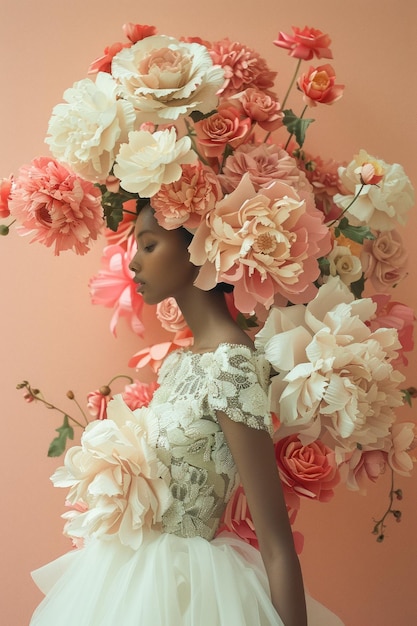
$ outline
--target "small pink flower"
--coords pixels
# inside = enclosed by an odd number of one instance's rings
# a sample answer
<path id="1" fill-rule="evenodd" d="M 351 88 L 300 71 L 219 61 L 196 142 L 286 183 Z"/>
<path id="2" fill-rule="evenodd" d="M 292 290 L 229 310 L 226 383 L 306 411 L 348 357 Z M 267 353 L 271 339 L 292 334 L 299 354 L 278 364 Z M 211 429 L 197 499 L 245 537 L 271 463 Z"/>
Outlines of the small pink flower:
<path id="1" fill-rule="evenodd" d="M 88 69 L 88 75 L 96 74 L 99 72 L 103 72 L 111 74 L 111 67 L 113 58 L 124 48 L 129 47 L 133 44 L 127 43 L 116 42 L 111 45 L 106 47 L 102 56 L 94 60 L 90 65 Z"/>
<path id="2" fill-rule="evenodd" d="M 311 66 L 307 72 L 301 75 L 297 82 L 298 87 L 304 94 L 303 99 L 306 104 L 310 106 L 315 106 L 319 103 L 331 105 L 342 97 L 343 93 L 344 85 L 335 84 L 335 72 L 331 65 L 327 64 L 315 68 Z"/>
<path id="3" fill-rule="evenodd" d="M 280 440 L 275 444 L 275 453 L 284 491 L 294 491 L 297 495 L 324 502 L 330 501 L 334 494 L 334 487 L 338 484 L 340 479 L 335 460 L 334 452 L 319 440 L 313 442 L 308 445 L 302 445 L 296 434 Z"/>
<path id="4" fill-rule="evenodd" d="M 219 65 L 223 68 L 225 78 L 224 83 L 218 93 L 224 98 L 240 92 L 249 87 L 253 87 L 264 92 L 273 87 L 275 78 L 277 73 L 269 70 L 266 61 L 254 50 L 238 42 L 232 42 L 226 38 L 223 40 L 213 43 L 209 49 L 210 54 L 214 64 Z"/>
<path id="5" fill-rule="evenodd" d="M 136 379 L 133 383 L 126 385 L 124 390 L 121 395 L 122 395 L 124 401 L 130 410 L 134 411 L 136 409 L 148 406 L 152 398 L 154 393 L 158 386 L 157 382 L 144 383 Z"/>
<path id="6" fill-rule="evenodd" d="M 0 219 L 7 218 L 10 214 L 9 205 L 9 201 L 12 188 L 13 178 L 12 174 L 7 178 L 0 179 Z"/>
<path id="7" fill-rule="evenodd" d="M 125 35 L 130 41 L 133 44 L 147 37 L 155 35 L 157 31 L 155 26 L 137 24 L 129 22 L 123 25 L 122 28 Z"/>
<path id="8" fill-rule="evenodd" d="M 87 407 L 90 414 L 94 419 L 101 420 L 107 419 L 107 406 L 111 398 L 111 394 L 104 394 L 99 390 L 91 392 L 87 395 Z"/>
<path id="9" fill-rule="evenodd" d="M 379 183 L 383 179 L 385 171 L 380 167 L 380 162 L 375 161 L 372 163 L 368 162 L 363 164 L 358 169 L 358 173 L 362 184 L 367 185 L 375 185 Z"/>
<path id="10" fill-rule="evenodd" d="M 138 370 L 148 364 L 156 374 L 158 372 L 166 356 L 171 352 L 179 348 L 190 346 L 193 342 L 193 338 L 190 330 L 186 328 L 175 335 L 173 340 L 153 345 L 138 352 L 132 356 L 127 365 Z"/>
<path id="11" fill-rule="evenodd" d="M 92 303 L 115 309 L 110 324 L 111 331 L 116 337 L 116 326 L 120 317 L 126 317 L 133 331 L 142 337 L 144 329 L 141 319 L 143 304 L 142 296 L 137 293 L 135 284 L 133 280 L 133 273 L 128 266 L 136 251 L 136 242 L 133 235 L 129 236 L 126 249 L 119 245 L 111 245 L 104 248 L 102 259 L 102 268 L 89 282 L 89 287 Z"/>
<path id="12" fill-rule="evenodd" d="M 274 131 L 283 125 L 283 114 L 279 102 L 273 97 L 267 93 L 258 90 L 254 88 L 247 88 L 245 91 L 239 94 L 234 99 L 238 99 L 244 112 L 252 121 L 257 123 L 262 129 L 268 132 Z"/>
<path id="13" fill-rule="evenodd" d="M 161 324 L 164 329 L 175 333 L 184 330 L 187 326 L 187 325 L 180 309 L 177 304 L 176 300 L 173 298 L 167 298 L 157 305 L 156 311 L 156 315 Z"/>
<path id="14" fill-rule="evenodd" d="M 414 311 L 408 306 L 399 302 L 389 300 L 391 295 L 383 294 L 371 295 L 373 301 L 378 305 L 374 316 L 369 322 L 369 326 L 372 332 L 379 328 L 395 328 L 398 333 L 398 338 L 402 346 L 397 360 L 393 361 L 393 364 L 398 365 L 399 363 L 408 364 L 408 360 L 403 352 L 409 352 L 413 350 L 414 346 L 413 334 L 415 318 Z"/>
<path id="15" fill-rule="evenodd" d="M 207 157 L 220 158 L 228 144 L 234 149 L 244 142 L 251 129 L 251 120 L 247 117 L 242 118 L 239 110 L 235 106 L 227 105 L 220 105 L 216 112 L 211 116 L 195 123 L 195 128 L 198 142 Z"/>
<path id="16" fill-rule="evenodd" d="M 151 204 L 158 222 L 163 228 L 170 230 L 183 226 L 188 229 L 197 228 L 205 214 L 213 209 L 216 202 L 222 197 L 222 193 L 219 182 L 212 169 L 204 166 L 199 160 L 196 164 L 182 165 L 182 174 L 179 180 L 169 184 L 163 184 L 160 189 L 151 199 Z"/>
<path id="17" fill-rule="evenodd" d="M 101 192 L 94 184 L 83 179 L 52 158 L 40 157 L 33 160 L 31 164 L 21 167 L 14 181 L 13 192 L 9 202 L 10 213 L 23 225 L 18 230 L 23 234 L 36 233 L 31 241 L 38 241 L 49 247 L 53 246 L 56 255 L 63 251 L 70 249 L 81 255 L 89 251 L 89 242 L 96 239 L 103 226 L 103 212 L 101 204 Z"/>
<path id="18" fill-rule="evenodd" d="M 363 245 L 361 258 L 366 280 L 369 279 L 376 290 L 384 292 L 398 284 L 407 274 L 408 254 L 405 249 L 400 234 L 395 230 L 380 232 L 374 240 L 365 239 Z"/>
<path id="19" fill-rule="evenodd" d="M 310 60 L 315 56 L 318 58 L 334 58 L 330 49 L 331 40 L 329 36 L 318 29 L 306 27 L 302 30 L 298 27 L 292 27 L 295 35 L 289 35 L 279 31 L 278 39 L 273 42 L 276 46 L 289 50 L 289 55 L 295 58 L 306 60 Z"/>

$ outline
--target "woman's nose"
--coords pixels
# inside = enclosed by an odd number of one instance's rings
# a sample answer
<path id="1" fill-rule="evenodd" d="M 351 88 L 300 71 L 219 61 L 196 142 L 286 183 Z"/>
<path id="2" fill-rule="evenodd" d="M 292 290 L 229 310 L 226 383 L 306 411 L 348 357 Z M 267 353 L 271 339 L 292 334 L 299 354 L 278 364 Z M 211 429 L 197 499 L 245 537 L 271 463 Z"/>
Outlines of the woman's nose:
<path id="1" fill-rule="evenodd" d="M 136 272 L 140 271 L 140 266 L 138 257 L 138 253 L 136 253 L 134 257 L 132 259 L 129 264 L 129 268 L 132 272 L 136 273 Z"/>

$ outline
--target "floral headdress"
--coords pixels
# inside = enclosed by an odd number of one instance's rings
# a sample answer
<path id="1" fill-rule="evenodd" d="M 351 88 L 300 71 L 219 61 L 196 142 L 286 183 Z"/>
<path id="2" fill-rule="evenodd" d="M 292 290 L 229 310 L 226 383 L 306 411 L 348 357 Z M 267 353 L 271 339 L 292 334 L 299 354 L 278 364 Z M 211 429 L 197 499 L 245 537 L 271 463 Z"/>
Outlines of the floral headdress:
<path id="1" fill-rule="evenodd" d="M 367 482 L 376 480 L 386 466 L 400 474 L 408 474 L 413 466 L 410 451 L 414 445 L 414 424 L 397 422 L 395 411 L 411 393 L 400 389 L 404 378 L 396 367 L 407 362 L 404 353 L 412 349 L 413 312 L 404 304 L 391 301 L 389 292 L 406 274 L 407 255 L 396 227 L 404 225 L 414 201 L 414 191 L 400 164 L 390 165 L 361 149 L 349 164 L 326 161 L 305 151 L 306 132 L 313 121 L 305 112 L 319 105 L 332 105 L 342 97 L 344 86 L 336 82 L 329 36 L 314 28 L 293 28 L 293 34 L 280 33 L 274 44 L 298 60 L 292 83 L 284 97 L 274 93 L 276 74 L 255 50 L 226 38 L 215 42 L 158 35 L 154 27 L 127 23 L 123 28 L 127 41 L 113 44 L 89 67 L 89 76 L 75 83 L 52 112 L 46 140 L 54 158 L 40 157 L 1 184 L 0 217 L 17 219 L 19 232 L 34 234 L 33 239 L 54 247 L 56 255 L 69 248 L 82 255 L 103 229 L 107 240 L 100 272 L 89 282 L 93 302 L 114 308 L 111 328 L 114 333 L 120 316 L 127 317 L 135 334 L 144 335 L 141 294 L 136 294 L 128 265 L 136 250 L 131 227 L 139 205 L 149 201 L 162 228 L 186 227 L 195 234 L 189 248 L 191 261 L 201 268 L 196 284 L 206 290 L 223 281 L 235 287 L 230 311 L 248 325 L 259 307 L 272 310 L 264 327 L 256 337 L 277 373 L 271 386 L 271 404 L 282 420 L 276 434 L 277 460 L 292 510 L 298 510 L 300 496 L 327 501 L 341 479 L 351 488 L 364 490 Z M 138 368 L 150 363 L 156 371 L 167 351 L 193 341 L 173 303 L 163 303 L 158 315 L 175 335 L 173 341 L 152 346 L 133 356 L 129 364 Z M 91 399 L 95 417 L 104 417 L 110 390 Z M 294 83 L 303 105 L 299 115 L 286 106 Z M 378 538 L 383 537 L 384 520 L 387 514 L 400 515 L 393 507 L 394 487 L 388 511 L 374 527 Z M 320 62 L 301 71 L 301 63 L 318 58 Z M 383 293 L 362 297 L 369 285 Z M 40 398 L 26 382 L 27 399 Z M 63 451 L 65 436 L 55 450 Z"/>

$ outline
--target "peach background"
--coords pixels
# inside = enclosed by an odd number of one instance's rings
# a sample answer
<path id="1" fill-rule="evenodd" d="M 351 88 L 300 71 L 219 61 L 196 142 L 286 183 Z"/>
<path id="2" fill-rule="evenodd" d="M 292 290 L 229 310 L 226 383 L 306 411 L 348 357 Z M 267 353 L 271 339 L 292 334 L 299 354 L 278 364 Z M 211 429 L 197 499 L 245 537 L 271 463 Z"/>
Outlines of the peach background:
<path id="1" fill-rule="evenodd" d="M 307 146 L 323 155 L 348 160 L 362 147 L 389 162 L 401 162 L 416 186 L 417 180 L 413 159 L 416 144 L 415 25 L 417 14 L 414 2 L 376 0 L 341 2 L 326 0 L 285 2 L 281 0 L 212 0 L 206 3 L 166 0 L 145 3 L 132 0 L 74 0 L 65 3 L 54 0 L 0 0 L 2 27 L 0 62 L 3 88 L 0 103 L 0 176 L 6 176 L 37 155 L 48 153 L 42 142 L 52 106 L 59 101 L 65 88 L 84 76 L 89 62 L 100 55 L 105 45 L 122 38 L 121 25 L 128 21 L 155 24 L 161 33 L 217 39 L 227 35 L 251 45 L 267 58 L 271 66 L 279 68 L 278 89 L 282 95 L 296 62 L 271 44 L 279 30 L 289 32 L 292 25 L 317 27 L 331 35 L 335 68 L 340 82 L 346 83 L 345 97 L 333 107 L 317 107 Z M 66 253 L 57 260 L 49 250 L 37 244 L 31 245 L 14 234 L 0 241 L 2 450 L 1 455 L 1 622 L 10 626 L 24 626 L 41 596 L 30 579 L 29 571 L 60 554 L 70 546 L 61 533 L 64 492 L 53 489 L 48 479 L 61 460 L 47 459 L 46 450 L 60 419 L 38 405 L 27 406 L 15 386 L 24 377 L 43 390 L 50 400 L 72 409 L 64 394 L 71 387 L 82 402 L 87 392 L 108 381 L 114 373 L 128 372 L 127 360 L 140 346 L 122 324 L 117 342 L 107 330 L 111 312 L 90 306 L 87 283 L 99 266 L 100 244 L 85 258 Z M 305 504 L 297 525 L 307 538 L 302 560 L 307 585 L 313 595 L 335 610 L 349 626 L 388 625 L 408 626 L 417 623 L 415 583 L 417 578 L 416 501 L 417 475 L 397 481 L 404 492 L 402 524 L 390 522 L 385 543 L 378 544 L 370 533 L 373 518 L 384 510 L 389 483 L 385 476 L 366 498 L 341 489 L 329 505 Z M 417 222 L 415 211 L 404 234 L 411 252 L 410 277 L 396 289 L 396 297 L 417 308 L 415 262 L 417 258 L 414 236 Z M 415 354 L 408 369 L 408 384 L 417 384 Z M 403 419 L 412 419 L 416 410 L 403 409 Z"/>

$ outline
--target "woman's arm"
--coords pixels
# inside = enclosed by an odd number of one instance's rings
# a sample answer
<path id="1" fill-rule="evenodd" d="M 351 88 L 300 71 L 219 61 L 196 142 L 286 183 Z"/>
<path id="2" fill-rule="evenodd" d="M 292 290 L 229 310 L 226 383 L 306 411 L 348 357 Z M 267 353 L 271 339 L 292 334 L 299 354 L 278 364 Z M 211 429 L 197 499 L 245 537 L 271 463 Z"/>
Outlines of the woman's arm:
<path id="1" fill-rule="evenodd" d="M 304 590 L 300 565 L 294 546 L 292 534 L 275 459 L 273 444 L 267 431 L 252 429 L 242 423 L 234 422 L 223 413 L 218 412 L 219 423 L 223 431 L 237 467 L 247 499 L 259 543 L 260 550 L 269 580 L 272 601 L 285 626 L 307 626 Z"/>

